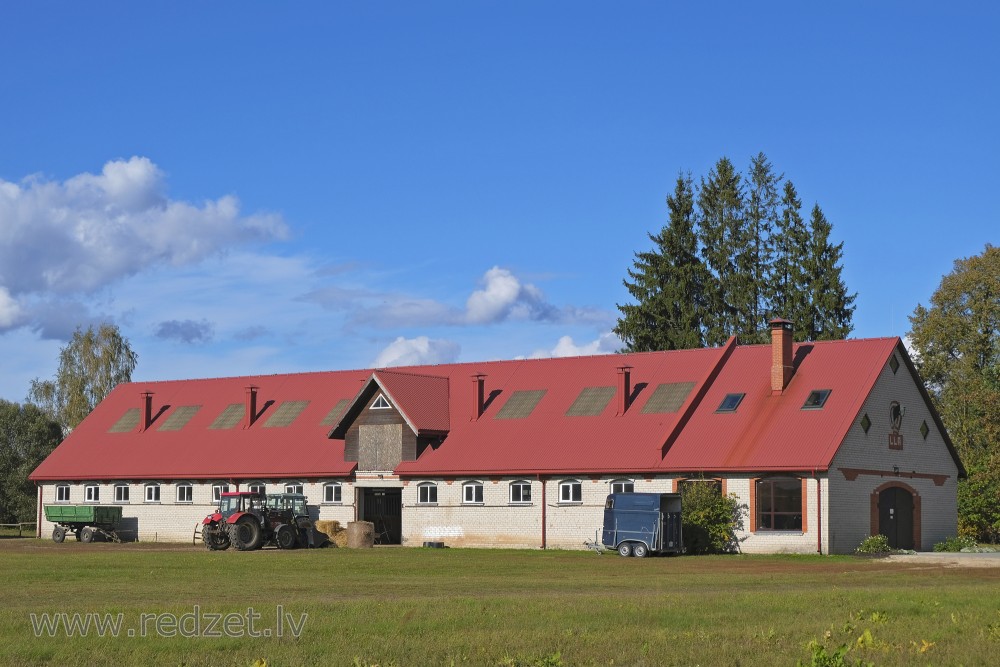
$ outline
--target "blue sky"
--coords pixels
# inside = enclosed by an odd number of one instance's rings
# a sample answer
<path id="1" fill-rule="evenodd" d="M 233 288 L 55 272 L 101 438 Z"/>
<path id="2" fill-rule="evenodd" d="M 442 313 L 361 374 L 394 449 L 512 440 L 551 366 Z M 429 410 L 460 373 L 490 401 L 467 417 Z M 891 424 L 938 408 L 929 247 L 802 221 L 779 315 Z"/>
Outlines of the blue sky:
<path id="1" fill-rule="evenodd" d="M 113 320 L 139 352 L 136 380 L 268 373 L 614 351 L 615 306 L 628 298 L 621 283 L 637 252 L 666 221 L 665 198 L 680 170 L 703 176 L 722 155 L 743 169 L 759 150 L 794 182 L 807 208 L 818 201 L 844 245 L 844 278 L 858 295 L 854 337 L 905 335 L 915 305 L 925 303 L 954 262 L 1000 242 L 996 196 L 1000 165 L 1000 10 L 987 3 L 874 3 L 464 2 L 411 3 L 20 3 L 3 8 L 0 38 L 0 398 L 23 401 L 31 378 L 53 376 L 60 348 L 76 326 Z"/>

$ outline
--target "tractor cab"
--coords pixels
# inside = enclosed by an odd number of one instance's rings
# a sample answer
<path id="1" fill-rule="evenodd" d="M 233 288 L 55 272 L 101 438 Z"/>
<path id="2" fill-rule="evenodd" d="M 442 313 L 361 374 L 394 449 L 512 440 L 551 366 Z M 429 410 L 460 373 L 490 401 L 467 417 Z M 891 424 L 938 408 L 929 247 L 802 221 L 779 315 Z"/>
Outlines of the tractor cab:
<path id="1" fill-rule="evenodd" d="M 267 496 L 266 502 L 268 510 L 289 511 L 293 517 L 308 517 L 309 513 L 305 495 L 301 494 L 286 493 L 280 494 L 271 494 Z"/>
<path id="2" fill-rule="evenodd" d="M 221 494 L 218 512 L 223 518 L 227 520 L 234 515 L 243 512 L 249 512 L 260 515 L 265 507 L 265 498 L 262 494 L 247 492 L 227 492 Z"/>

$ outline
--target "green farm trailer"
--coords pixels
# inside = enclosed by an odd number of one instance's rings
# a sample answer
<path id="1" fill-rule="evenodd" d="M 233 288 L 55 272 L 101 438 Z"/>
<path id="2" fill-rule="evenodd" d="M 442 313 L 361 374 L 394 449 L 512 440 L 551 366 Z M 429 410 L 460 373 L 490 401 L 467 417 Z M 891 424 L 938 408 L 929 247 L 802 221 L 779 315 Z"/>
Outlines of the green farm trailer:
<path id="1" fill-rule="evenodd" d="M 45 516 L 48 521 L 57 524 L 54 528 L 52 534 L 53 541 L 57 543 L 63 542 L 67 532 L 72 531 L 80 542 L 88 543 L 93 541 L 95 535 L 100 535 L 114 542 L 121 542 L 117 530 L 122 517 L 122 508 L 118 506 L 78 505 L 49 505 L 45 508 Z"/>

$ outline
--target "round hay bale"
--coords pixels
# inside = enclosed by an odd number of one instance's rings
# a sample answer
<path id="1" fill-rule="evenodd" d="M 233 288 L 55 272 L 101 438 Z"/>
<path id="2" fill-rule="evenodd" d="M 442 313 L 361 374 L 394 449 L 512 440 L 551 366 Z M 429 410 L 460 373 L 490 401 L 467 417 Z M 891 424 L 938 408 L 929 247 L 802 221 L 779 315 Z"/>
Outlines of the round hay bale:
<path id="1" fill-rule="evenodd" d="M 347 531 L 347 546 L 350 548 L 370 548 L 374 546 L 375 532 L 373 523 L 366 521 L 356 521 L 348 523 Z"/>

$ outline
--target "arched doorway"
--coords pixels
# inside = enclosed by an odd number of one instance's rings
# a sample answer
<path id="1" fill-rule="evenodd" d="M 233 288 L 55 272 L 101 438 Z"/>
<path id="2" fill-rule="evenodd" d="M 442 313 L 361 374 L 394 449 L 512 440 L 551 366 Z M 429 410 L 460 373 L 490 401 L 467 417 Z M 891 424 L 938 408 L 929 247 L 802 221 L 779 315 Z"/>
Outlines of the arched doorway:
<path id="1" fill-rule="evenodd" d="M 906 485 L 898 482 L 891 482 L 878 488 L 872 495 L 872 534 L 881 534 L 886 536 L 892 549 L 914 549 L 919 543 L 919 498 L 913 489 Z"/>

